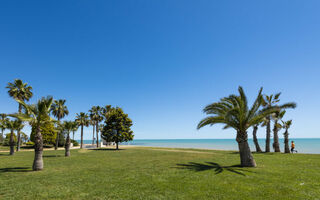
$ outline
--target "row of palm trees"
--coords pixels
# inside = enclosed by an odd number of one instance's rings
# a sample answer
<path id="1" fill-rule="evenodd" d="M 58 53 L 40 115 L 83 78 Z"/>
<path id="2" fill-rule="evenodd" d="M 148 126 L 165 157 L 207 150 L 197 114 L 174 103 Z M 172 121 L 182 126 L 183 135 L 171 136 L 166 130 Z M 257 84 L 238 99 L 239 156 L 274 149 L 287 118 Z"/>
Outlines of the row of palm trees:
<path id="1" fill-rule="evenodd" d="M 24 122 L 28 122 L 30 126 L 35 129 L 35 136 L 34 143 L 35 155 L 33 165 L 33 170 L 43 170 L 43 161 L 42 157 L 43 149 L 43 140 L 41 132 L 41 127 L 47 123 L 55 123 L 57 132 L 56 137 L 55 148 L 57 151 L 59 144 L 59 135 L 66 135 L 65 150 L 65 156 L 70 156 L 70 146 L 71 142 L 70 137 L 70 133 L 73 132 L 73 139 L 76 131 L 81 127 L 81 143 L 80 148 L 83 148 L 83 128 L 92 125 L 93 129 L 93 141 L 96 133 L 96 145 L 99 146 L 99 133 L 102 127 L 99 122 L 107 118 L 111 106 L 109 105 L 104 107 L 94 106 L 89 110 L 89 114 L 82 112 L 76 114 L 76 119 L 73 121 L 64 121 L 62 124 L 61 120 L 66 117 L 69 113 L 67 106 L 65 105 L 66 101 L 62 99 L 54 100 L 51 96 L 43 97 L 35 104 L 29 104 L 25 103 L 33 97 L 32 87 L 25 83 L 19 79 L 15 79 L 13 83 L 8 83 L 7 87 L 9 96 L 16 100 L 19 103 L 18 112 L 13 114 L 1 114 L 0 125 L 3 136 L 3 130 L 8 129 L 11 131 L 10 136 L 10 155 L 14 155 L 14 148 L 15 144 L 14 139 L 14 131 L 17 131 L 18 138 L 17 145 L 17 151 L 20 151 L 20 133 L 24 126 Z M 15 120 L 11 120 L 7 117 L 15 118 Z M 51 118 L 52 114 L 56 119 Z"/>
<path id="2" fill-rule="evenodd" d="M 233 95 L 220 99 L 220 101 L 208 105 L 202 110 L 209 116 L 200 121 L 197 128 L 199 129 L 207 125 L 224 124 L 224 129 L 231 128 L 236 129 L 236 140 L 238 144 L 241 162 L 241 166 L 246 167 L 255 167 L 256 163 L 252 155 L 248 142 L 248 135 L 247 130 L 251 127 L 253 127 L 253 137 L 257 150 L 261 152 L 256 135 L 259 125 L 266 126 L 266 152 L 270 152 L 271 122 L 272 119 L 274 122 L 273 134 L 274 140 L 273 145 L 275 152 L 280 152 L 278 136 L 278 132 L 281 127 L 285 127 L 286 132 L 284 133 L 285 139 L 285 152 L 289 154 L 288 134 L 288 130 L 290 127 L 292 122 L 291 120 L 284 122 L 283 120 L 283 126 L 280 127 L 279 122 L 284 115 L 285 109 L 297 107 L 295 103 L 289 103 L 278 105 L 280 93 L 268 96 L 266 95 L 262 95 L 262 87 L 260 90 L 257 97 L 252 106 L 249 109 L 247 98 L 242 87 L 238 87 L 239 95 Z"/>

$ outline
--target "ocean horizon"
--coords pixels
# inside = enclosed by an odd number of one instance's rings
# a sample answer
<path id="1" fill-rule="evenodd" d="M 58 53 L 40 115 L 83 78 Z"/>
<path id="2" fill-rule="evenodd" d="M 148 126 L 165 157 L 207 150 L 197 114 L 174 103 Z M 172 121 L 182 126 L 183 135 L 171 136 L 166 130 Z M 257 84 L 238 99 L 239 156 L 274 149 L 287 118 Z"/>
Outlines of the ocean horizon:
<path id="1" fill-rule="evenodd" d="M 193 148 L 202 149 L 225 150 L 238 150 L 238 145 L 235 139 L 134 139 L 133 141 L 121 143 L 123 145 L 131 145 L 153 147 L 158 147 L 179 148 Z M 320 154 L 320 138 L 293 138 L 288 141 L 294 141 L 296 146 L 296 150 L 300 153 L 316 154 Z M 265 148 L 265 139 L 258 139 L 259 144 L 262 150 L 266 149 Z M 255 151 L 256 150 L 252 139 L 248 139 L 251 151 Z M 280 146 L 282 153 L 284 150 L 284 138 L 279 139 Z M 84 144 L 91 144 L 93 140 L 84 140 Z M 272 138 L 270 143 L 271 151 L 273 151 L 272 145 L 273 141 Z"/>

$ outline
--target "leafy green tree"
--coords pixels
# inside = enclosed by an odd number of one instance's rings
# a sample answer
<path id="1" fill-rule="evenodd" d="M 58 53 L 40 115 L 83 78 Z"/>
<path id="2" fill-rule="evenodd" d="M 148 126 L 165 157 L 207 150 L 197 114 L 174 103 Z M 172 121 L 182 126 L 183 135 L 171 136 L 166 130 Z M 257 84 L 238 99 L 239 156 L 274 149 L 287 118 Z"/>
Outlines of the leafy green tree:
<path id="1" fill-rule="evenodd" d="M 16 145 L 16 141 L 14 139 L 14 131 L 17 130 L 21 130 L 23 127 L 24 126 L 21 120 L 9 120 L 6 122 L 6 126 L 10 131 L 10 138 L 9 142 L 10 148 L 10 155 L 14 155 L 14 146 Z"/>
<path id="2" fill-rule="evenodd" d="M 203 109 L 204 113 L 211 116 L 209 116 L 200 121 L 197 128 L 199 129 L 207 125 L 224 124 L 224 129 L 231 128 L 235 129 L 237 133 L 236 140 L 238 144 L 240 154 L 241 166 L 246 167 L 255 167 L 256 163 L 253 157 L 248 144 L 248 138 L 247 129 L 263 121 L 264 118 L 277 110 L 272 107 L 261 110 L 259 110 L 262 104 L 262 88 L 261 88 L 255 101 L 251 108 L 249 109 L 246 95 L 241 87 L 238 88 L 239 96 L 235 95 L 230 95 L 229 97 L 223 98 L 218 102 L 210 104 Z"/>
<path id="3" fill-rule="evenodd" d="M 76 114 L 77 116 L 76 115 L 76 120 L 75 120 L 80 127 L 81 125 L 81 143 L 80 147 L 82 150 L 83 146 L 83 127 L 86 126 L 86 128 L 89 124 L 89 118 L 87 114 L 83 112 L 80 112 L 80 114 Z"/>
<path id="4" fill-rule="evenodd" d="M 130 127 L 132 126 L 132 121 L 128 116 L 128 114 L 125 114 L 121 108 L 117 107 L 115 108 L 110 108 L 109 112 L 108 117 L 105 121 L 105 124 L 102 130 L 102 132 L 101 137 L 108 142 L 114 142 L 116 143 L 116 147 L 117 151 L 119 149 L 118 145 L 122 142 L 126 142 L 132 140 L 133 140 L 134 134 L 133 136 L 133 132 Z"/>
<path id="5" fill-rule="evenodd" d="M 285 130 L 284 135 L 284 141 L 285 147 L 284 152 L 286 153 L 290 153 L 289 144 L 289 134 L 288 130 L 291 126 L 292 124 L 292 120 L 287 120 L 289 121 L 282 121 L 282 125 Z"/>
<path id="6" fill-rule="evenodd" d="M 296 103 L 288 103 L 280 105 L 278 105 L 276 104 L 280 102 L 279 96 L 280 98 L 281 93 L 276 93 L 278 94 L 267 96 L 269 95 L 264 95 L 263 102 L 263 106 L 266 108 L 270 108 L 275 106 L 279 107 L 279 109 L 283 110 L 289 108 L 294 108 L 296 107 Z M 267 116 L 266 117 L 266 147 L 265 152 L 270 152 L 270 146 L 271 128 L 271 115 Z M 274 141 L 273 145 L 275 152 L 280 152 L 280 148 L 278 140 L 278 135 L 277 131 L 275 132 L 274 133 Z"/>
<path id="7" fill-rule="evenodd" d="M 41 124 L 40 129 L 42 135 L 43 143 L 43 144 L 48 145 L 52 145 L 56 144 L 56 142 L 57 132 L 58 132 L 54 126 L 54 123 L 52 122 L 46 122 L 48 123 Z M 33 142 L 35 142 L 36 129 L 38 129 L 34 126 L 33 125 L 30 137 L 30 140 Z"/>
<path id="8" fill-rule="evenodd" d="M 35 150 L 35 155 L 33 165 L 33 170 L 35 171 L 42 170 L 43 168 L 43 141 L 41 131 L 41 125 L 49 122 L 54 120 L 50 117 L 49 113 L 50 115 L 51 106 L 53 102 L 53 98 L 49 96 L 48 97 L 40 99 L 36 104 L 29 105 L 22 101 L 18 100 L 15 100 L 22 105 L 25 111 L 25 113 L 19 113 L 10 115 L 10 116 L 15 117 L 23 121 L 29 122 L 29 123 L 32 127 L 36 127 L 35 144 L 34 146 Z"/>
<path id="9" fill-rule="evenodd" d="M 10 141 L 11 133 L 7 133 L 6 135 L 5 133 L 4 141 L 3 145 L 6 146 L 10 146 Z M 15 145 L 17 141 L 17 137 L 15 133 L 13 133 L 13 137 L 14 145 Z"/>
<path id="10" fill-rule="evenodd" d="M 52 114 L 57 118 L 58 122 L 59 123 L 61 119 L 62 119 L 69 114 L 69 112 L 66 105 L 65 104 L 66 100 L 60 99 L 58 100 L 54 100 L 54 102 L 51 109 Z M 59 138 L 60 134 L 57 134 L 55 149 L 56 150 L 58 149 L 59 143 Z"/>
<path id="11" fill-rule="evenodd" d="M 9 82 L 7 86 L 9 96 L 20 101 L 26 102 L 24 101 L 29 101 L 30 99 L 33 95 L 32 91 L 32 87 L 27 84 L 28 83 L 23 83 L 23 81 L 19 79 L 15 79 L 13 83 L 11 83 Z M 17 134 L 18 138 L 17 145 L 17 151 L 20 151 L 20 146 L 21 142 L 20 133 L 21 130 L 18 130 Z M 21 115 L 22 110 L 22 106 L 19 102 L 19 106 L 18 111 Z"/>

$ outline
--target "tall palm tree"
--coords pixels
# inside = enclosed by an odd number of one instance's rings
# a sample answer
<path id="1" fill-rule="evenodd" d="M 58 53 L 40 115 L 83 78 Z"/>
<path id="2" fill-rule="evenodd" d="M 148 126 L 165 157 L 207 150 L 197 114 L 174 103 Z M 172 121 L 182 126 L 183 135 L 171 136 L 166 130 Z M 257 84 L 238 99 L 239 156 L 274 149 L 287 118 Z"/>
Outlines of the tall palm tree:
<path id="1" fill-rule="evenodd" d="M 29 101 L 30 99 L 33 95 L 32 91 L 32 87 L 27 84 L 28 83 L 23 83 L 23 81 L 19 79 L 15 79 L 13 83 L 11 83 L 9 82 L 7 86 L 9 96 L 15 99 L 17 99 L 21 101 Z M 21 144 L 20 130 L 18 130 L 17 135 L 17 151 L 20 151 L 20 142 Z M 20 103 L 19 105 L 18 111 L 20 114 L 22 110 L 22 106 Z"/>
<path id="2" fill-rule="evenodd" d="M 197 128 L 199 129 L 207 125 L 225 124 L 224 129 L 231 128 L 235 129 L 237 131 L 236 138 L 240 154 L 241 166 L 246 167 L 255 167 L 256 165 L 255 161 L 250 150 L 248 143 L 248 138 L 247 129 L 261 122 L 262 122 L 263 118 L 270 114 L 278 110 L 272 107 L 261 110 L 259 110 L 262 104 L 262 87 L 260 90 L 256 99 L 254 103 L 250 109 L 248 107 L 247 98 L 242 88 L 243 87 L 239 87 L 239 96 L 235 95 L 230 95 L 229 97 L 223 98 L 218 102 L 210 104 L 203 109 L 204 113 L 208 114 L 209 116 L 200 121 Z"/>
<path id="3" fill-rule="evenodd" d="M 71 145 L 70 136 L 70 132 L 73 131 L 74 127 L 74 122 L 72 121 L 65 121 L 63 124 L 63 128 L 66 133 L 67 137 L 66 136 L 65 149 L 65 156 L 68 157 L 70 156 L 70 143 Z"/>
<path id="4" fill-rule="evenodd" d="M 296 103 L 287 103 L 280 105 L 278 105 L 276 104 L 280 102 L 279 96 L 280 98 L 281 93 L 278 93 L 274 95 L 264 95 L 263 102 L 263 106 L 266 108 L 268 108 L 276 106 L 280 109 L 294 108 L 296 107 Z M 270 152 L 270 146 L 271 128 L 271 115 L 270 115 L 266 117 L 267 124 L 266 125 L 266 147 L 265 152 Z M 279 142 L 275 141 L 276 139 L 277 141 L 278 136 L 277 132 L 274 132 L 274 141 L 273 146 L 275 150 L 275 152 L 280 152 Z"/>
<path id="5" fill-rule="evenodd" d="M 52 114 L 57 118 L 58 122 L 59 123 L 61 119 L 63 119 L 67 114 L 68 116 L 69 112 L 66 105 L 65 104 L 66 100 L 60 99 L 58 100 L 54 100 L 54 102 L 51 109 Z M 59 141 L 59 137 L 60 133 L 57 133 L 55 148 L 56 151 L 58 148 Z"/>
<path id="6" fill-rule="evenodd" d="M 292 124 L 292 120 L 287 120 L 289 121 L 282 121 L 283 127 L 285 129 L 284 136 L 284 145 L 285 143 L 284 147 L 285 145 L 284 152 L 286 153 L 290 153 L 289 144 L 289 134 L 288 130 L 291 126 Z"/>
<path id="7" fill-rule="evenodd" d="M 35 144 L 34 147 L 35 151 L 35 155 L 33 165 L 33 170 L 35 171 L 42 170 L 43 168 L 43 140 L 40 127 L 44 124 L 50 122 L 55 121 L 50 117 L 50 113 L 52 102 L 53 104 L 53 98 L 49 96 L 48 97 L 40 99 L 36 104 L 29 105 L 22 101 L 18 100 L 16 101 L 22 105 L 25 111 L 24 113 L 20 113 L 9 115 L 23 121 L 29 122 L 29 124 L 33 127 L 35 127 L 36 132 L 34 140 L 35 140 Z"/>
<path id="8" fill-rule="evenodd" d="M 76 122 L 77 122 L 80 127 L 81 125 L 81 143 L 80 147 L 82 150 L 83 146 L 83 127 L 86 126 L 86 128 L 89 124 L 89 118 L 87 114 L 83 112 L 80 112 L 80 114 L 75 114 L 77 115 L 76 118 Z"/>
<path id="9" fill-rule="evenodd" d="M 102 110 L 100 106 L 94 106 L 89 110 L 90 114 L 90 117 L 92 121 L 93 121 L 95 125 L 96 137 L 96 144 L 98 148 L 99 145 L 99 124 L 103 119 L 102 115 L 101 114 L 101 110 Z"/>
<path id="10" fill-rule="evenodd" d="M 6 121 L 6 126 L 8 130 L 9 128 L 10 132 L 10 138 L 9 142 L 10 148 L 10 155 L 14 155 L 14 148 L 15 144 L 14 139 L 14 131 L 17 130 L 21 130 L 23 127 L 24 126 L 20 120 L 10 120 Z"/>
<path id="11" fill-rule="evenodd" d="M 74 136 L 76 131 L 78 130 L 79 126 L 77 122 L 75 121 L 73 121 L 72 128 L 73 135 L 73 139 L 74 141 Z"/>
<path id="12" fill-rule="evenodd" d="M 0 116 L 0 123 L 1 135 L 3 139 L 4 137 L 4 131 L 6 128 L 6 122 L 10 119 L 6 116 L 8 115 L 4 113 L 1 113 Z"/>

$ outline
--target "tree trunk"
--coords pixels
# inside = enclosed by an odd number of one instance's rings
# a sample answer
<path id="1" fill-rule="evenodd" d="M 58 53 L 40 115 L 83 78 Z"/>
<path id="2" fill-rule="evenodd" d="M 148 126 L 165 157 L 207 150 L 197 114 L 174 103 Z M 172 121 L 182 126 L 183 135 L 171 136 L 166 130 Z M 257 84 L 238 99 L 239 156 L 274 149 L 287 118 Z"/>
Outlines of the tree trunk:
<path id="1" fill-rule="evenodd" d="M 116 143 L 116 150 L 119 150 L 118 144 L 118 140 Z"/>
<path id="2" fill-rule="evenodd" d="M 74 139 L 75 131 L 73 131 L 73 141 Z"/>
<path id="3" fill-rule="evenodd" d="M 287 128 L 284 134 L 284 141 L 285 147 L 284 152 L 286 153 L 290 153 L 289 144 L 289 136 L 288 138 L 289 135 L 288 130 Z"/>
<path id="4" fill-rule="evenodd" d="M 14 133 L 12 129 L 11 131 L 9 145 L 10 143 L 10 155 L 14 155 L 14 144 L 15 146 L 14 137 Z"/>
<path id="5" fill-rule="evenodd" d="M 59 141 L 60 130 L 59 132 L 58 130 L 56 139 L 55 150 L 57 150 L 58 149 Z M 58 124 L 60 124 L 59 121 L 60 123 L 60 119 L 58 116 Z"/>
<path id="6" fill-rule="evenodd" d="M 99 123 L 97 121 L 96 126 L 96 144 L 98 149 L 99 145 L 99 140 L 98 136 L 99 130 L 98 125 L 99 127 Z"/>
<path id="7" fill-rule="evenodd" d="M 82 150 L 83 146 L 83 125 L 81 125 L 81 143 L 80 147 Z"/>
<path id="8" fill-rule="evenodd" d="M 270 116 L 267 116 L 267 121 L 268 119 L 267 123 L 266 132 L 266 141 L 265 152 L 270 152 L 270 143 L 271 129 L 270 120 L 271 120 Z"/>
<path id="9" fill-rule="evenodd" d="M 257 134 L 258 126 L 254 126 L 253 131 L 253 140 L 256 148 L 256 152 L 262 152 L 261 148 L 260 148 L 256 134 Z"/>
<path id="10" fill-rule="evenodd" d="M 276 120 L 275 122 L 273 131 L 274 137 L 273 147 L 275 152 L 280 152 L 279 142 L 278 131 L 278 126 L 277 128 L 278 121 Z"/>
<path id="11" fill-rule="evenodd" d="M 93 126 L 93 134 L 92 145 L 94 145 L 94 141 L 95 129 L 95 123 Z"/>
<path id="12" fill-rule="evenodd" d="M 243 167 L 256 167 L 256 164 L 249 147 L 247 137 L 247 133 L 245 132 L 243 133 L 239 132 L 238 131 L 236 140 L 238 143 L 239 151 L 240 155 L 241 165 Z"/>
<path id="13" fill-rule="evenodd" d="M 21 140 L 20 131 L 22 130 L 17 130 L 17 146 L 16 150 L 19 151 L 20 151 L 20 146 Z M 22 107 L 20 103 L 19 106 L 19 110 L 18 111 L 20 115 L 21 113 Z"/>
<path id="14" fill-rule="evenodd" d="M 37 125 L 37 128 L 35 138 L 35 146 L 34 144 L 35 151 L 35 155 L 33 165 L 33 171 L 35 171 L 42 170 L 43 168 L 43 157 L 42 159 L 43 151 L 43 141 L 42 136 L 40 130 L 40 125 Z"/>
<path id="15" fill-rule="evenodd" d="M 68 132 L 66 141 L 65 146 L 65 156 L 68 157 L 70 156 L 70 135 Z"/>

